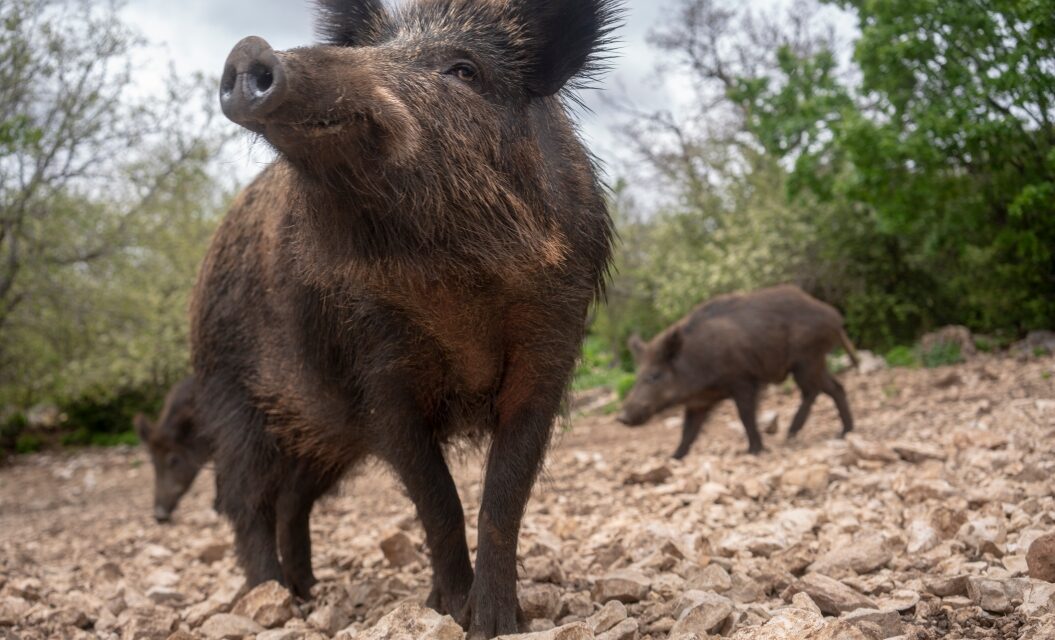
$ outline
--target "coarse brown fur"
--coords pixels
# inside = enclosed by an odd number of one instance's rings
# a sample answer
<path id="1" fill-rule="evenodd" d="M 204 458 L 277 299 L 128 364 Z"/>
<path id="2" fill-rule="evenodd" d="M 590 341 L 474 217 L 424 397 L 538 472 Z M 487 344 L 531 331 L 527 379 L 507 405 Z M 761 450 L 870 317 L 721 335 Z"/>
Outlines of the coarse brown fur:
<path id="1" fill-rule="evenodd" d="M 166 396 L 158 421 L 154 423 L 143 414 L 138 414 L 132 419 L 137 434 L 150 453 L 155 478 L 154 515 L 159 522 L 167 522 L 184 494 L 188 491 L 199 472 L 211 456 L 211 447 L 200 426 L 196 414 L 194 393 L 196 384 L 189 376 L 173 386 Z"/>
<path id="2" fill-rule="evenodd" d="M 843 320 L 838 310 L 787 284 L 750 293 L 719 296 L 703 304 L 645 345 L 636 335 L 629 343 L 638 366 L 637 380 L 624 405 L 620 420 L 633 427 L 643 424 L 654 414 L 675 405 L 686 405 L 682 439 L 673 457 L 680 459 L 687 454 L 713 407 L 723 399 L 733 398 L 749 439 L 749 453 L 760 453 L 763 444 L 756 423 L 757 398 L 763 386 L 781 382 L 791 373 L 802 393 L 802 403 L 789 428 L 788 437 L 793 438 L 804 425 L 816 396 L 822 392 L 834 398 L 843 426 L 843 436 L 853 429 L 853 420 L 843 387 L 827 370 L 826 354 L 841 344 L 856 364 L 856 354 L 843 329 Z"/>
<path id="3" fill-rule="evenodd" d="M 238 555 L 250 584 L 278 578 L 304 598 L 313 584 L 308 523 L 313 502 L 367 457 L 382 460 L 403 482 L 425 526 L 434 573 L 430 606 L 460 617 L 475 638 L 516 632 L 516 545 L 520 522 L 579 351 L 588 306 L 603 287 L 613 232 L 591 159 L 579 141 L 559 90 L 594 69 L 616 13 L 610 0 L 420 0 L 391 11 L 376 0 L 322 2 L 321 32 L 329 44 L 274 53 L 257 39 L 237 46 L 223 83 L 228 116 L 265 137 L 280 155 L 237 199 L 211 244 L 194 296 L 192 342 L 199 412 L 216 444 L 218 508 L 233 520 Z M 445 445 L 462 436 L 490 439 L 475 573 L 466 547 L 463 511 L 445 460 Z M 259 117 L 235 94 L 251 56 L 279 64 L 264 86 L 282 81 L 283 101 Z"/>

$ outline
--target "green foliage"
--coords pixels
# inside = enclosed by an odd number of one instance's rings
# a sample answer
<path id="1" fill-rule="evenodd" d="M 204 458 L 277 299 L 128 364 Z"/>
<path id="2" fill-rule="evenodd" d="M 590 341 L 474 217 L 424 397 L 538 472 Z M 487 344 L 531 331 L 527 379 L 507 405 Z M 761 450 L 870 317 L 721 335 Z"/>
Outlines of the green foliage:
<path id="1" fill-rule="evenodd" d="M 918 353 L 914 348 L 903 346 L 897 346 L 887 352 L 884 358 L 889 367 L 896 367 L 914 368 L 920 366 L 921 362 Z"/>
<path id="2" fill-rule="evenodd" d="M 960 320 L 977 329 L 1022 331 L 1055 324 L 1055 103 L 1055 13 L 1041 3 L 1011 0 L 959 3 L 853 0 L 830 0 L 857 13 L 862 34 L 854 49 L 861 83 L 848 83 L 834 71 L 828 49 L 800 56 L 786 48 L 777 51 L 778 69 L 762 76 L 740 79 L 729 98 L 752 106 L 746 126 L 774 156 L 794 160 L 790 194 L 808 193 L 844 209 L 855 206 L 876 217 L 870 240 L 877 246 L 898 245 L 881 263 L 859 254 L 855 264 L 885 267 L 896 279 L 873 277 L 865 300 L 845 300 L 853 326 L 865 320 L 852 310 L 860 305 L 866 315 L 878 310 L 877 322 L 904 318 L 915 328 Z M 921 291 L 905 291 L 905 282 L 925 284 Z"/>
<path id="3" fill-rule="evenodd" d="M 28 407 L 40 402 L 66 403 L 71 397 L 106 404 L 129 389 L 147 389 L 152 395 L 187 373 L 187 307 L 196 269 L 231 193 L 220 182 L 217 162 L 230 135 L 216 127 L 215 83 L 199 76 L 170 81 L 167 96 L 141 96 L 129 72 L 141 50 L 141 40 L 122 21 L 117 5 L 66 0 L 13 0 L 0 3 L 0 406 Z M 90 440 L 102 423 L 84 425 L 75 420 L 68 425 L 73 440 Z M 105 434 L 127 430 L 127 416 L 119 410 Z"/>
<path id="4" fill-rule="evenodd" d="M 142 388 L 122 389 L 116 392 L 100 389 L 60 404 L 60 410 L 65 417 L 64 427 L 71 432 L 81 434 L 74 439 L 84 439 L 86 433 L 89 440 L 92 434 L 120 434 L 130 430 L 132 418 L 136 413 L 156 414 L 160 409 L 166 389 L 162 388 L 146 389 Z"/>
<path id="5" fill-rule="evenodd" d="M 43 441 L 38 437 L 32 434 L 22 434 L 17 440 L 14 448 L 16 453 L 23 454 L 33 453 L 42 449 L 43 445 Z"/>
<path id="6" fill-rule="evenodd" d="M 583 346 L 583 353 L 572 384 L 572 390 L 580 391 L 603 387 L 618 391 L 627 374 L 616 361 L 603 338 L 594 335 L 588 337 Z"/>
<path id="7" fill-rule="evenodd" d="M 0 422 L 0 451 L 5 450 L 15 449 L 18 441 L 28 426 L 28 421 L 24 413 L 16 411 L 1 421 Z"/>
<path id="8" fill-rule="evenodd" d="M 959 344 L 947 342 L 938 342 L 932 346 L 927 350 L 921 352 L 920 359 L 924 366 L 928 368 L 933 368 L 958 364 L 964 361 Z"/>
<path id="9" fill-rule="evenodd" d="M 721 0 L 681 0 L 680 9 L 652 38 L 672 63 L 691 76 L 700 111 L 632 115 L 626 137 L 652 175 L 670 188 L 674 199 L 650 217 L 621 210 L 617 220 L 625 244 L 619 253 L 610 311 L 598 313 L 594 327 L 619 353 L 626 336 L 636 329 L 648 337 L 699 302 L 720 293 L 791 281 L 839 308 L 857 345 L 877 351 L 895 350 L 895 362 L 917 365 L 919 358 L 894 347 L 913 342 L 925 331 L 947 324 L 965 324 L 975 331 L 1008 337 L 1055 325 L 1055 10 L 1040 0 L 984 0 L 977 2 L 826 0 L 799 3 L 775 19 L 760 18 Z M 841 67 L 835 43 L 816 11 L 823 4 L 836 5 L 855 15 L 859 28 L 852 68 Z M 620 186 L 616 209 L 633 208 Z"/>

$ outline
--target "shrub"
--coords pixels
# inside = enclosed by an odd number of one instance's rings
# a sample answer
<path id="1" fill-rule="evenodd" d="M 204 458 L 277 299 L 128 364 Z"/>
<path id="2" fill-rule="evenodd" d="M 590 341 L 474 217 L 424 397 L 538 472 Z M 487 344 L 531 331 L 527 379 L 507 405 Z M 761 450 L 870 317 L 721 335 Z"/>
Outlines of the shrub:
<path id="1" fill-rule="evenodd" d="M 934 368 L 942 366 L 947 366 L 962 363 L 963 359 L 960 346 L 957 344 L 949 342 L 938 342 L 928 350 L 921 353 L 921 359 L 924 366 L 928 368 Z"/>
<path id="2" fill-rule="evenodd" d="M 902 346 L 897 346 L 887 352 L 884 357 L 889 367 L 917 367 L 920 363 L 916 351 L 910 347 Z"/>

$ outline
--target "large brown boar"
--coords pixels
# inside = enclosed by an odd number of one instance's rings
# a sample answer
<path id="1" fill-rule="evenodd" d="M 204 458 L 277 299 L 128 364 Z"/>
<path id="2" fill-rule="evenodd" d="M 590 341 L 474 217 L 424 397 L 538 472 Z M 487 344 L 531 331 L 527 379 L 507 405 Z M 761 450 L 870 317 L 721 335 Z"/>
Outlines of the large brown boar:
<path id="1" fill-rule="evenodd" d="M 647 344 L 634 336 L 629 346 L 637 364 L 638 376 L 618 419 L 629 426 L 643 425 L 652 415 L 676 405 L 685 405 L 682 440 L 673 456 L 679 460 L 687 454 L 714 405 L 727 398 L 733 398 L 747 434 L 750 453 L 757 454 L 764 448 L 756 423 L 757 397 L 765 385 L 782 382 L 790 373 L 800 389 L 803 399 L 787 433 L 792 439 L 802 427 L 819 392 L 833 398 L 843 425 L 843 436 L 853 429 L 853 420 L 843 387 L 827 370 L 826 354 L 838 345 L 843 346 L 856 364 L 856 353 L 844 331 L 842 316 L 832 307 L 789 285 L 760 290 L 752 293 L 719 296 L 703 304 Z"/>
<path id="2" fill-rule="evenodd" d="M 163 408 L 156 423 L 139 413 L 132 419 L 137 434 L 150 453 L 155 478 L 154 505 L 153 510 L 156 520 L 161 523 L 168 522 L 180 500 L 190 488 L 201 469 L 210 458 L 211 447 L 203 433 L 195 414 L 194 391 L 194 380 L 190 376 L 173 386 L 166 396 Z"/>
<path id="3" fill-rule="evenodd" d="M 199 415 L 214 439 L 219 508 L 234 524 L 237 555 L 251 585 L 275 578 L 306 597 L 313 583 L 308 522 L 312 504 L 346 473 L 369 458 L 381 460 L 402 480 L 425 528 L 433 570 L 432 608 L 458 616 L 475 638 L 516 632 L 517 541 L 523 514 L 580 348 L 588 306 L 603 287 L 612 234 L 603 191 L 565 108 L 566 92 L 594 72 L 618 12 L 612 0 L 418 0 L 393 9 L 381 0 L 332 0 L 321 3 L 322 45 L 276 53 L 261 38 L 249 37 L 233 48 L 221 80 L 221 104 L 226 115 L 273 145 L 279 156 L 236 200 L 205 258 L 194 298 L 192 341 Z M 445 458 L 445 444 L 463 437 L 489 440 L 474 573 L 467 548 L 463 510 Z"/>

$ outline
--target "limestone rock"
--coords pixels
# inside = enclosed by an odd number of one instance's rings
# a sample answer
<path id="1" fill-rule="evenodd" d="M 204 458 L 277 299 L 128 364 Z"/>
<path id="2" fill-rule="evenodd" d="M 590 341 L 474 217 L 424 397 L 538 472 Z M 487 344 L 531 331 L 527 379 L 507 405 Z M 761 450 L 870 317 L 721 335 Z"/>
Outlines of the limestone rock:
<path id="1" fill-rule="evenodd" d="M 628 474 L 623 484 L 632 485 L 639 485 L 660 484 L 665 482 L 673 476 L 671 469 L 665 464 L 651 464 Z"/>
<path id="2" fill-rule="evenodd" d="M 564 626 L 543 632 L 535 633 L 500 636 L 495 640 L 595 640 L 595 636 L 585 623 L 580 622 Z M 368 640 L 389 640 L 380 638 L 376 639 L 372 638 Z M 418 640 L 409 637 L 405 640 Z M 402 637 L 398 640 L 404 640 Z"/>
<path id="3" fill-rule="evenodd" d="M 1049 582 L 1055 582 L 1055 534 L 1049 534 L 1040 537 L 1033 541 L 1029 547 L 1026 559 L 1028 567 L 1029 576 L 1034 579 Z"/>
<path id="4" fill-rule="evenodd" d="M 602 633 L 611 629 L 626 619 L 628 615 L 626 606 L 621 602 L 617 600 L 611 600 L 585 622 L 594 633 Z"/>
<path id="5" fill-rule="evenodd" d="M 382 618 L 369 630 L 358 632 L 351 628 L 343 630 L 335 636 L 335 640 L 464 640 L 465 634 L 461 627 L 449 616 L 443 616 L 432 610 L 413 603 L 404 603 Z"/>
<path id="6" fill-rule="evenodd" d="M 281 626 L 293 617 L 292 599 L 289 591 L 276 581 L 269 581 L 255 587 L 238 601 L 230 613 L 250 618 L 265 628 L 273 628 Z"/>
<path id="7" fill-rule="evenodd" d="M 904 634 L 904 624 L 898 612 L 893 610 L 863 609 L 858 609 L 841 615 L 841 619 L 859 628 L 866 623 L 875 626 L 880 631 L 879 639 L 883 640 Z"/>
<path id="8" fill-rule="evenodd" d="M 539 619 L 554 620 L 560 612 L 560 590 L 553 584 L 531 584 L 518 589 L 518 598 L 520 607 L 525 617 L 530 620 Z"/>
<path id="9" fill-rule="evenodd" d="M 400 568 L 419 561 L 420 557 L 414 545 L 408 536 L 402 531 L 394 531 L 387 536 L 381 541 L 380 546 L 386 560 L 394 567 Z"/>
<path id="10" fill-rule="evenodd" d="M 593 597 L 596 602 L 605 603 L 611 600 L 617 600 L 627 604 L 641 601 L 647 597 L 651 589 L 651 580 L 642 572 L 631 570 L 619 570 L 610 573 L 597 580 L 593 590 Z"/>
<path id="11" fill-rule="evenodd" d="M 806 493 L 816 495 L 824 491 L 828 486 L 830 479 L 830 468 L 823 464 L 800 467 L 794 467 L 786 471 L 781 478 L 781 485 L 794 493 Z"/>
<path id="12" fill-rule="evenodd" d="M 1006 551 L 1007 530 L 1004 518 L 997 516 L 990 516 L 970 519 L 961 526 L 956 536 L 978 555 L 989 553 L 998 557 L 1003 556 Z"/>
<path id="13" fill-rule="evenodd" d="M 984 610 L 993 613 L 1009 613 L 1024 602 L 1024 590 L 1022 585 L 1015 580 L 1001 580 L 979 577 L 970 577 L 967 583 L 967 596 L 976 604 Z"/>
<path id="14" fill-rule="evenodd" d="M 809 567 L 809 571 L 819 573 L 833 577 L 839 577 L 847 571 L 852 571 L 858 574 L 867 574 L 872 573 L 887 565 L 894 556 L 884 540 L 875 536 L 855 539 L 851 544 L 834 548 L 819 558 Z"/>
<path id="15" fill-rule="evenodd" d="M 209 640 L 238 640 L 244 637 L 260 633 L 266 629 L 247 617 L 230 614 L 216 614 L 208 619 L 198 631 Z"/>
<path id="16" fill-rule="evenodd" d="M 704 637 L 708 634 L 714 633 L 723 627 L 726 621 L 734 613 L 734 607 L 731 600 L 712 592 L 688 592 L 682 598 L 691 602 L 680 613 L 674 626 L 671 631 L 671 635 L 676 635 L 695 633 Z"/>
<path id="17" fill-rule="evenodd" d="M 804 592 L 808 594 L 824 614 L 835 615 L 861 608 L 877 608 L 873 601 L 841 582 L 820 574 L 810 573 L 790 585 L 782 594 L 785 601 L 789 601 L 795 593 Z"/>

